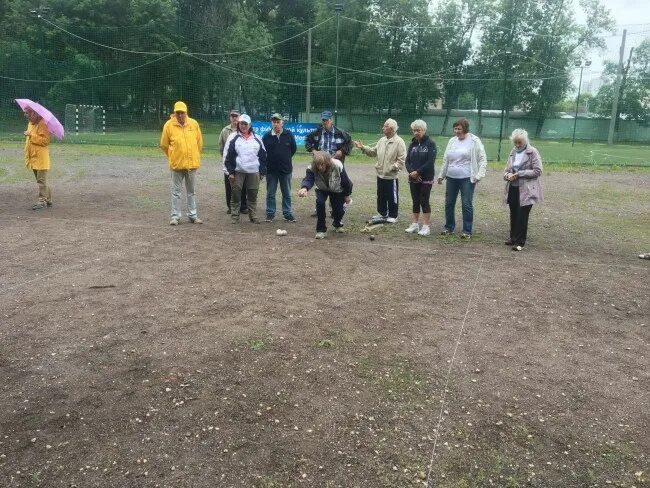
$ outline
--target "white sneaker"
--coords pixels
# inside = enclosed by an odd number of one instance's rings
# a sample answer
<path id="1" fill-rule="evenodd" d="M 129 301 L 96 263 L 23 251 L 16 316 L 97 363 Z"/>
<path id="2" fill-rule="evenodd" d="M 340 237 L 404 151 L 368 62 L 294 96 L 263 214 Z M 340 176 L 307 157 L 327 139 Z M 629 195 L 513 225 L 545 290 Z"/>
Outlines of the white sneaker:
<path id="1" fill-rule="evenodd" d="M 322 239 L 326 238 L 327 234 L 326 232 L 317 232 L 315 236 L 315 239 Z"/>
<path id="2" fill-rule="evenodd" d="M 397 218 L 389 217 L 387 219 L 386 217 L 386 222 L 389 223 L 395 223 L 397 222 Z"/>
<path id="3" fill-rule="evenodd" d="M 429 236 L 430 234 L 430 227 L 428 226 L 423 225 L 421 229 L 418 233 L 418 235 L 423 236 Z"/>
<path id="4" fill-rule="evenodd" d="M 411 223 L 411 224 L 406 230 L 405 228 L 405 232 L 410 234 L 415 233 L 417 233 L 419 230 L 419 224 L 417 223 Z"/>

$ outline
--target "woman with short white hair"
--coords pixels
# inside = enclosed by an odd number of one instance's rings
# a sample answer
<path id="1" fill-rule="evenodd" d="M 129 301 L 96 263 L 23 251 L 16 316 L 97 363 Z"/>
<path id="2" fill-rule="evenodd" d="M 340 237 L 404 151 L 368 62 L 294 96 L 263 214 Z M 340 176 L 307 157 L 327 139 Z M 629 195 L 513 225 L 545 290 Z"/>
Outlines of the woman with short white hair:
<path id="1" fill-rule="evenodd" d="M 430 235 L 430 217 L 431 213 L 430 196 L 434 180 L 435 170 L 434 166 L 437 149 L 435 142 L 426 134 L 427 124 L 420 118 L 411 123 L 413 138 L 407 151 L 406 162 L 406 169 L 408 173 L 410 191 L 412 199 L 412 216 L 411 225 L 404 231 L 411 234 L 415 233 L 425 237 Z M 420 229 L 420 214 L 422 214 L 422 226 Z"/>
<path id="2" fill-rule="evenodd" d="M 539 178 L 543 170 L 541 157 L 537 149 L 530 145 L 527 131 L 520 128 L 514 130 L 510 138 L 514 146 L 508 158 L 503 178 L 506 182 L 505 195 L 505 203 L 509 204 L 510 214 L 510 237 L 504 244 L 511 246 L 514 251 L 523 251 L 526 242 L 529 216 L 533 204 L 543 201 L 543 192 L 541 182 Z"/>

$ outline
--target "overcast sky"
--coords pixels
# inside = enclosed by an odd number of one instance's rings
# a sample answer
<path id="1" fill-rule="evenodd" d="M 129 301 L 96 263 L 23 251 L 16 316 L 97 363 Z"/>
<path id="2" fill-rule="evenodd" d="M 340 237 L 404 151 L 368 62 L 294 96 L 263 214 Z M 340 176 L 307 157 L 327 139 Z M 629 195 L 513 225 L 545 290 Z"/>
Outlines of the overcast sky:
<path id="1" fill-rule="evenodd" d="M 650 37 L 650 0 L 600 0 L 609 9 L 617 25 L 616 35 L 606 37 L 607 47 L 606 52 L 597 52 L 591 53 L 592 67 L 584 70 L 584 76 L 586 80 L 599 77 L 605 60 L 618 61 L 623 29 L 627 29 L 627 35 L 625 49 L 625 57 L 626 61 L 631 47 L 636 46 L 647 37 Z M 580 10 L 578 0 L 574 0 L 577 23 L 584 23 L 585 19 Z"/>

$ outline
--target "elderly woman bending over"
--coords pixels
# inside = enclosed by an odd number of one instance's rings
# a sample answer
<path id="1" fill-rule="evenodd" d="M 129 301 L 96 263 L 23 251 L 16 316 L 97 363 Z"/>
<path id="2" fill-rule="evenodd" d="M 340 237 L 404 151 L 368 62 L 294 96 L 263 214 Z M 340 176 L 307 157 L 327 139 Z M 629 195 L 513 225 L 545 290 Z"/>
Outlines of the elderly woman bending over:
<path id="1" fill-rule="evenodd" d="M 510 237 L 504 244 L 512 246 L 513 251 L 522 251 L 526 242 L 529 216 L 533 204 L 543 201 L 543 193 L 540 178 L 543 169 L 541 157 L 537 149 L 529 144 L 527 131 L 523 129 L 515 129 L 510 138 L 514 147 L 509 156 L 504 174 L 504 180 L 506 181 L 505 200 L 510 209 Z"/>
<path id="2" fill-rule="evenodd" d="M 306 175 L 301 184 L 298 196 L 304 198 L 312 187 L 316 185 L 316 208 L 317 214 L 316 239 L 324 239 L 327 235 L 325 202 L 329 198 L 332 209 L 333 224 L 335 232 L 343 233 L 343 219 L 345 212 L 344 204 L 349 203 L 353 185 L 346 172 L 341 161 L 333 158 L 327 151 L 313 151 L 313 161 L 306 171 Z"/>
<path id="3" fill-rule="evenodd" d="M 487 160 L 483 144 L 479 138 L 469 132 L 469 120 L 460 117 L 453 125 L 454 137 L 449 140 L 443 158 L 443 162 L 438 181 L 440 185 L 445 178 L 447 182 L 445 200 L 445 228 L 441 235 L 448 235 L 454 232 L 455 226 L 455 206 L 459 190 L 461 194 L 462 206 L 463 228 L 461 239 L 471 239 L 473 229 L 473 195 L 476 184 L 486 175 Z"/>

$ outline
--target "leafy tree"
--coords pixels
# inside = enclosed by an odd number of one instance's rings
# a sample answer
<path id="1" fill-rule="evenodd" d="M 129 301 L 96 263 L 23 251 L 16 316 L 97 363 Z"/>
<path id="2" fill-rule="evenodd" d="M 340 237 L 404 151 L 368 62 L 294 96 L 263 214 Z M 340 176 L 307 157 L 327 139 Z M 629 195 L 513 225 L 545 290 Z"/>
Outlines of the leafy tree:
<path id="1" fill-rule="evenodd" d="M 629 69 L 625 77 L 625 84 L 619 97 L 618 108 L 620 116 L 627 120 L 635 120 L 646 126 L 650 125 L 650 38 L 646 38 L 637 48 L 634 52 Z M 591 105 L 594 112 L 604 116 L 610 116 L 616 82 L 617 64 L 609 61 L 605 66 L 604 72 L 607 82 L 601 86 Z"/>

